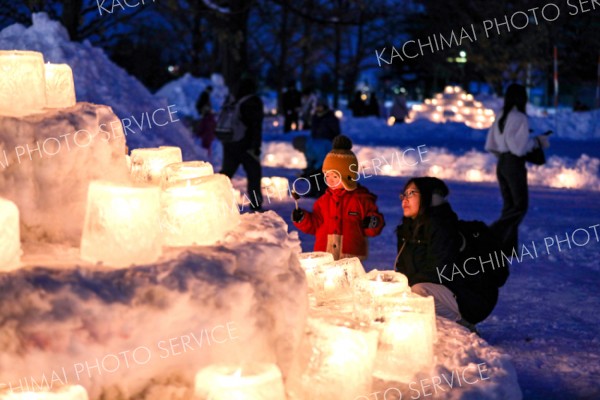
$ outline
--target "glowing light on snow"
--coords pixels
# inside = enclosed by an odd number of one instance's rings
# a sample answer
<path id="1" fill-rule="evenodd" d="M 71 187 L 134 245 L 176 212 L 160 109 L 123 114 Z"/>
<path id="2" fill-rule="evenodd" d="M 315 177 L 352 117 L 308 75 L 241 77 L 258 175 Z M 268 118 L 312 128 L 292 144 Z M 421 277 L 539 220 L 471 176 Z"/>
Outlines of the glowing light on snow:
<path id="1" fill-rule="evenodd" d="M 273 115 L 277 115 L 277 109 L 273 108 L 272 110 L 271 108 L 271 114 Z"/>
<path id="2" fill-rule="evenodd" d="M 101 262 L 107 265 L 121 267 L 133 264 L 144 264 L 156 261 L 162 253 L 161 247 L 159 218 L 160 210 L 160 188 L 152 186 L 140 187 L 127 186 L 104 181 L 92 181 L 89 186 L 85 220 L 81 243 L 81 257 L 85 260 L 96 263 Z"/>
<path id="3" fill-rule="evenodd" d="M 429 105 L 430 104 L 433 102 L 429 99 L 426 99 L 425 102 L 425 104 Z M 413 108 L 415 107 L 417 106 L 413 106 Z M 421 110 L 416 110 L 419 111 Z"/>
<path id="4" fill-rule="evenodd" d="M 580 179 L 578 173 L 575 171 L 567 169 L 563 169 L 563 172 L 560 173 L 552 180 L 550 185 L 553 187 L 564 188 L 575 188 L 580 187 Z"/>
<path id="5" fill-rule="evenodd" d="M 239 221 L 239 211 L 230 180 L 225 175 L 215 174 L 189 180 L 172 183 L 169 187 L 163 189 L 161 196 L 161 226 L 165 245 L 172 246 L 212 245 L 223 239 L 227 233 L 234 229 Z"/>
<path id="6" fill-rule="evenodd" d="M 434 121 L 439 121 L 441 117 L 440 114 L 436 113 L 434 113 L 433 112 L 432 117 Z"/>
<path id="7" fill-rule="evenodd" d="M 0 198 L 0 269 L 5 270 L 9 270 L 17 267 L 20 263 L 21 250 L 20 235 L 19 212 L 18 208 L 14 202 Z"/>
<path id="8" fill-rule="evenodd" d="M 417 111 L 421 111 L 423 110 L 423 106 L 421 105 L 413 105 L 412 108 L 412 110 Z"/>
<path id="9" fill-rule="evenodd" d="M 279 125 L 279 121 L 275 120 L 274 122 L 273 120 L 273 125 L 274 127 L 278 127 Z"/>
<path id="10" fill-rule="evenodd" d="M 471 101 L 473 100 L 473 96 L 471 94 L 467 94 L 466 97 L 466 99 Z"/>
<path id="11" fill-rule="evenodd" d="M 283 177 L 263 177 L 261 180 L 261 187 L 270 192 L 271 193 L 277 193 L 281 194 L 289 191 L 289 182 L 287 178 Z"/>
<path id="12" fill-rule="evenodd" d="M 196 374 L 195 381 L 195 398 L 199 399 L 222 400 L 233 400 L 237 399 L 250 400 L 278 400 L 286 398 L 282 375 L 279 369 L 275 364 L 265 363 L 248 363 L 241 367 L 228 364 L 214 364 L 206 367 Z"/>
<path id="13" fill-rule="evenodd" d="M 88 395 L 86 389 L 79 385 L 68 385 L 57 389 L 38 388 L 42 390 L 30 392 L 18 392 L 10 391 L 5 393 L 0 392 L 0 400 L 88 400 Z"/>
<path id="14" fill-rule="evenodd" d="M 437 165 L 433 165 L 430 169 L 432 175 L 436 176 L 437 175 L 442 171 L 442 169 L 441 167 Z"/>
<path id="15" fill-rule="evenodd" d="M 437 105 L 438 101 L 436 99 L 432 99 L 431 102 L 432 105 Z"/>
<path id="16" fill-rule="evenodd" d="M 294 165 L 298 165 L 300 161 L 299 158 L 294 156 L 294 157 L 291 158 L 291 164 Z"/>
<path id="17" fill-rule="evenodd" d="M 441 106 L 436 106 L 436 111 L 441 112 L 442 112 L 444 108 Z"/>
<path id="18" fill-rule="evenodd" d="M 362 93 L 360 97 L 362 101 L 366 101 L 368 97 L 367 94 L 363 93 Z"/>
<path id="19" fill-rule="evenodd" d="M 382 169 L 385 173 L 390 173 L 393 169 L 393 167 L 391 165 L 387 164 L 383 166 Z"/>
<path id="20" fill-rule="evenodd" d="M 286 389 L 290 399 L 353 399 L 371 391 L 372 371 L 377 350 L 378 333 L 375 329 L 371 329 L 349 318 L 340 317 L 324 314 L 308 318 L 306 330 L 286 381 Z"/>
<path id="21" fill-rule="evenodd" d="M 388 126 L 392 126 L 394 125 L 396 120 L 394 116 L 390 116 L 387 120 L 387 124 Z"/>
<path id="22" fill-rule="evenodd" d="M 342 119 L 343 117 L 343 112 L 340 110 L 336 110 L 334 114 L 335 114 L 335 115 L 338 119 Z"/>
<path id="23" fill-rule="evenodd" d="M 267 154 L 266 157 L 267 162 L 272 163 L 270 162 L 274 162 L 276 158 L 274 154 Z"/>
<path id="24" fill-rule="evenodd" d="M 291 125 L 291 130 L 296 130 L 297 126 L 298 125 L 294 122 L 292 122 Z"/>
<path id="25" fill-rule="evenodd" d="M 39 112 L 46 106 L 46 93 L 44 62 L 42 53 L 30 51 L 0 51 L 0 97 L 0 114 L 11 116 L 22 116 Z"/>
<path id="26" fill-rule="evenodd" d="M 170 164 L 182 162 L 182 155 L 180 147 L 166 146 L 161 146 L 157 148 L 146 148 L 134 149 L 131 153 L 131 160 L 132 164 L 131 173 L 131 177 L 135 182 L 155 184 L 160 183 L 164 167 Z"/>
<path id="27" fill-rule="evenodd" d="M 493 116 L 494 114 L 493 110 L 489 109 L 485 109 L 484 112 L 485 115 L 488 116 Z"/>
<path id="28" fill-rule="evenodd" d="M 462 107 L 464 104 L 465 103 L 461 100 L 458 100 L 457 103 L 458 106 Z"/>
<path id="29" fill-rule="evenodd" d="M 444 90 L 444 93 L 450 94 L 454 92 L 454 88 L 451 86 L 446 86 Z"/>
<path id="30" fill-rule="evenodd" d="M 46 103 L 46 107 L 51 108 L 64 108 L 74 106 L 76 103 L 76 98 L 72 69 L 66 64 L 54 64 L 48 63 L 44 65 L 45 71 L 45 81 Z"/>
<path id="31" fill-rule="evenodd" d="M 466 176 L 466 180 L 472 182 L 479 182 L 483 181 L 483 175 L 481 171 L 479 170 L 474 169 L 470 169 L 469 171 L 468 169 Z"/>

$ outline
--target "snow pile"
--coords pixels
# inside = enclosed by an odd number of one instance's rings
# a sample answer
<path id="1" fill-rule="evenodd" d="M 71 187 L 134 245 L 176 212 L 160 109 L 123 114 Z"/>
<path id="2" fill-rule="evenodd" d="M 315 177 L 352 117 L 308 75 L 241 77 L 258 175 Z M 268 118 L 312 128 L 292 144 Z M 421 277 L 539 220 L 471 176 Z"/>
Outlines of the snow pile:
<path id="1" fill-rule="evenodd" d="M 410 147 L 369 146 L 354 145 L 353 150 L 359 160 L 359 182 L 378 175 L 411 177 L 428 175 L 449 180 L 471 182 L 498 182 L 495 173 L 496 159 L 493 155 L 475 150 L 471 150 L 463 154 L 455 155 L 445 148 L 429 147 L 425 145 Z M 600 192 L 600 159 L 583 154 L 576 161 L 552 155 L 544 166 L 529 166 L 528 177 L 530 185 L 546 186 L 558 188 L 586 189 Z M 267 142 L 264 148 L 262 164 L 269 167 L 301 169 L 307 165 L 303 155 L 286 142 Z"/>
<path id="2" fill-rule="evenodd" d="M 173 112 L 178 111 L 184 104 L 168 103 L 153 96 L 140 82 L 110 60 L 102 49 L 92 47 L 89 42 L 79 43 L 70 41 L 66 30 L 59 22 L 53 21 L 44 12 L 32 15 L 33 25 L 27 28 L 20 24 L 13 24 L 0 32 L 0 49 L 9 50 L 31 50 L 43 53 L 45 61 L 53 63 L 66 63 L 72 67 L 76 91 L 78 101 L 107 105 L 113 108 L 114 112 L 129 125 L 127 141 L 130 148 L 149 147 L 161 145 L 173 145 L 181 147 L 186 159 L 194 158 L 200 151 L 195 149 L 190 133 L 179 119 L 176 112 L 173 118 L 165 119 L 165 111 L 170 105 Z"/>
<path id="3" fill-rule="evenodd" d="M 76 249 L 49 245 L 28 247 L 23 261 L 27 268 L 0 275 L 0 342 L 3 350 L 0 356 L 0 388 L 12 386 L 14 391 L 38 385 L 45 380 L 54 384 L 81 384 L 88 389 L 91 399 L 107 398 L 168 399 L 191 399 L 194 373 L 212 362 L 230 362 L 259 361 L 276 362 L 285 375 L 302 333 L 308 306 L 306 280 L 296 255 L 301 250 L 297 234 L 288 235 L 285 221 L 272 212 L 262 214 L 243 215 L 240 227 L 215 246 L 191 247 L 168 252 L 157 264 L 117 270 L 96 267 L 76 259 Z M 53 259 L 54 268 L 46 266 L 45 259 Z"/>
<path id="4" fill-rule="evenodd" d="M 125 155 L 125 139 L 119 120 L 109 107 L 80 102 L 73 107 L 48 111 L 43 113 L 20 118 L 0 117 L 0 196 L 11 200 L 17 204 L 20 214 L 22 241 L 39 240 L 79 244 L 85 213 L 88 186 L 90 181 L 101 178 L 115 181 L 126 182 L 129 176 Z"/>
<path id="5" fill-rule="evenodd" d="M 193 77 L 190 73 L 186 73 L 185 75 L 178 79 L 168 83 L 156 92 L 156 97 L 165 99 L 168 104 L 177 104 L 179 113 L 184 116 L 187 116 L 196 119 L 200 118 L 195 106 L 200 94 L 204 91 L 207 86 L 212 86 L 213 90 L 210 96 L 213 110 L 218 111 L 225 100 L 229 92 L 222 76 L 218 74 L 212 74 L 210 79 Z"/>

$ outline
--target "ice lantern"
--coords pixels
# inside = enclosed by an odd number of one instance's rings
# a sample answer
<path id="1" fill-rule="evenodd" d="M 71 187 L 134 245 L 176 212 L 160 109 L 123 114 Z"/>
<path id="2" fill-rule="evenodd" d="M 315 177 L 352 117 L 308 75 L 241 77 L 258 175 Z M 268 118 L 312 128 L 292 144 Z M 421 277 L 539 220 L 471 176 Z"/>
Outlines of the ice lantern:
<path id="1" fill-rule="evenodd" d="M 403 274 L 392 271 L 379 271 L 375 269 L 365 275 L 358 278 L 353 282 L 353 292 L 355 316 L 364 323 L 371 323 L 380 316 L 379 314 L 385 296 L 396 296 L 401 294 L 410 292 L 407 278 Z"/>
<path id="2" fill-rule="evenodd" d="M 333 255 L 331 253 L 323 252 L 309 252 L 307 253 L 302 253 L 298 255 L 300 263 L 306 274 L 308 286 L 310 292 L 314 287 L 314 280 L 315 268 L 321 265 L 334 261 Z"/>
<path id="3" fill-rule="evenodd" d="M 46 103 L 46 108 L 64 108 L 74 106 L 76 102 L 75 90 L 72 69 L 66 64 L 54 64 L 48 63 L 44 65 L 45 69 Z"/>
<path id="4" fill-rule="evenodd" d="M 237 399 L 250 400 L 280 400 L 285 399 L 285 394 L 281 372 L 275 364 L 263 363 L 252 363 L 241 367 L 224 364 L 215 364 L 202 369 L 195 377 L 195 400 L 233 400 Z"/>
<path id="5" fill-rule="evenodd" d="M 352 319 L 323 313 L 317 317 L 308 317 L 307 328 L 299 348 L 296 354 L 286 381 L 286 390 L 289 400 L 319 399 L 338 400 L 352 399 L 371 393 L 372 372 L 377 349 L 378 333 Z"/>
<path id="6" fill-rule="evenodd" d="M 317 266 L 313 271 L 313 279 L 315 296 L 317 301 L 317 305 L 332 304 L 336 304 L 347 300 L 352 301 L 352 283 L 359 277 L 365 275 L 365 271 L 359 259 L 355 257 L 351 258 L 342 259 Z"/>
<path id="7" fill-rule="evenodd" d="M 22 116 L 42 111 L 46 104 L 44 61 L 42 53 L 30 51 L 15 51 L 0 51 L 0 114 L 11 116 Z"/>
<path id="8" fill-rule="evenodd" d="M 227 233 L 235 228 L 239 221 L 239 210 L 236 205 L 230 180 L 224 175 L 218 174 L 174 183 L 163 189 L 161 195 L 161 216 L 160 223 L 166 245 L 175 246 L 211 245 L 224 238 Z"/>
<path id="9" fill-rule="evenodd" d="M 56 389 L 47 389 L 39 386 L 36 391 L 24 392 L 6 391 L 4 392 L 0 391 L 0 400 L 88 400 L 88 395 L 86 389 L 79 385 L 66 385 Z"/>
<path id="10" fill-rule="evenodd" d="M 131 153 L 131 176 L 134 181 L 144 183 L 159 184 L 163 173 L 163 169 L 169 164 L 182 162 L 182 155 L 180 147 L 166 146 L 162 146 L 157 148 L 146 148 L 134 149 Z"/>
<path id="11" fill-rule="evenodd" d="M 160 188 L 155 186 L 141 187 L 126 186 L 104 181 L 92 181 L 89 185 L 85 220 L 81 243 L 81 258 L 91 262 L 101 262 L 107 265 L 122 267 L 134 264 L 150 263 L 155 261 L 161 256 L 160 223 Z"/>
<path id="12" fill-rule="evenodd" d="M 165 188 L 175 183 L 214 174 L 213 166 L 210 163 L 202 161 L 191 161 L 187 162 L 180 162 L 167 165 L 163 170 L 161 181 L 161 187 Z"/>
<path id="13" fill-rule="evenodd" d="M 0 198 L 0 270 L 9 270 L 18 266 L 20 262 L 21 248 L 20 239 L 19 216 L 19 211 L 16 205 L 11 201 Z"/>
<path id="14" fill-rule="evenodd" d="M 417 372 L 427 372 L 432 367 L 434 362 L 433 341 L 430 315 L 418 312 L 396 312 L 385 315 L 385 321 L 380 325 L 381 332 L 378 350 L 373 373 L 375 377 L 385 380 L 405 382 L 411 381 Z"/>

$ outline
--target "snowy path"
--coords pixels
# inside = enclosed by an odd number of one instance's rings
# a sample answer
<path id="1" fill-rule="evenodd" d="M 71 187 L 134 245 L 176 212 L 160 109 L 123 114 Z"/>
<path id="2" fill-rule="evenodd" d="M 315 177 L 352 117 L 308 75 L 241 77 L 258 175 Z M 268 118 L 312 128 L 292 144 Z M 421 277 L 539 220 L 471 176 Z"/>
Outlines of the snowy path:
<path id="1" fill-rule="evenodd" d="M 587 191 L 538 188 L 530 190 L 530 210 L 521 228 L 521 242 L 527 244 L 532 258 L 523 253 L 522 262 L 513 265 L 508 283 L 502 288 L 498 305 L 493 314 L 478 326 L 483 338 L 512 357 L 525 399 L 600 399 L 600 295 L 600 261 L 598 257 L 600 246 L 590 225 L 600 224 L 600 207 L 597 193 Z M 393 231 L 402 217 L 398 195 L 406 178 L 378 176 L 365 181 L 366 186 L 379 196 L 378 204 L 388 223 L 381 236 L 370 240 L 370 257 L 365 264 L 366 268 L 391 269 L 396 253 L 396 240 Z M 462 219 L 481 219 L 489 224 L 500 214 L 501 202 L 497 185 L 489 183 L 466 183 L 448 182 L 451 190 L 450 202 Z M 587 245 L 577 247 L 572 241 L 570 250 L 567 242 L 562 242 L 560 252 L 556 244 L 546 251 L 544 239 L 557 235 L 561 241 L 581 227 L 591 235 Z M 291 225 L 290 216 L 294 203 L 289 197 L 286 201 L 266 204 L 267 208 L 275 210 Z M 285 176 L 294 180 L 294 170 L 266 168 L 265 176 Z M 315 237 L 300 234 L 303 251 L 312 251 Z M 586 243 L 586 233 L 581 229 L 574 234 L 576 243 Z M 301 207 L 312 209 L 312 200 L 301 199 Z M 534 244 L 538 253 L 535 258 Z"/>

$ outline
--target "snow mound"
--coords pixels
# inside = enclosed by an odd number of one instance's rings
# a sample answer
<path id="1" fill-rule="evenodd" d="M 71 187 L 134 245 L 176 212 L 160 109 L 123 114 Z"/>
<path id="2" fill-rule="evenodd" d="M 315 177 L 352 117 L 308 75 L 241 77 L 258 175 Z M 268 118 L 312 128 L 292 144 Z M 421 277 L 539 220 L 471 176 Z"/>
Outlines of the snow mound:
<path id="1" fill-rule="evenodd" d="M 150 117 L 156 110 L 165 109 L 171 105 L 171 110 L 178 111 L 184 104 L 166 102 L 152 95 L 140 82 L 110 60 L 102 49 L 93 47 L 89 42 L 80 43 L 70 41 L 66 30 L 59 22 L 51 20 L 45 13 L 37 13 L 32 16 L 33 25 L 27 28 L 20 24 L 11 25 L 0 32 L 0 50 L 29 50 L 42 52 L 46 62 L 57 63 L 66 63 L 72 67 L 77 97 L 78 101 L 111 106 L 120 119 L 124 118 L 150 121 Z M 190 132 L 181 121 L 175 121 L 179 115 L 175 114 L 173 121 L 161 126 L 154 124 L 142 124 L 140 128 L 134 123 L 130 125 L 133 132 L 126 138 L 130 148 L 153 147 L 160 145 L 172 145 L 181 147 L 185 159 L 193 159 L 203 152 L 194 146 Z M 164 111 L 159 111 L 156 116 L 156 123 L 164 124 Z"/>
<path id="2" fill-rule="evenodd" d="M 303 331 L 308 306 L 306 280 L 297 258 L 300 248 L 297 234 L 288 234 L 285 222 L 272 211 L 261 214 L 243 215 L 240 227 L 218 245 L 170 250 L 157 264 L 117 270 L 90 265 L 77 259 L 76 249 L 51 245 L 30 245 L 23 260 L 27 267 L 10 273 L 0 274 L 0 342 L 3 350 L 0 356 L 0 387 L 11 387 L 15 391 L 38 385 L 45 380 L 54 384 L 81 384 L 88 389 L 91 399 L 190 399 L 195 373 L 212 362 L 233 362 L 256 361 L 276 362 L 285 376 Z M 49 259 L 53 259 L 53 267 L 43 262 Z"/>
<path id="3" fill-rule="evenodd" d="M 190 73 L 186 73 L 185 75 L 166 84 L 155 93 L 156 97 L 165 99 L 170 104 L 175 104 L 179 105 L 178 110 L 182 115 L 196 119 L 200 118 L 195 106 L 200 95 L 205 89 L 209 85 L 214 88 L 210 96 L 213 110 L 218 111 L 225 100 L 229 92 L 222 76 L 218 74 L 212 74 L 210 79 L 193 77 Z"/>

